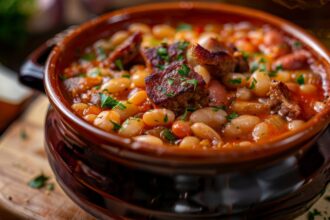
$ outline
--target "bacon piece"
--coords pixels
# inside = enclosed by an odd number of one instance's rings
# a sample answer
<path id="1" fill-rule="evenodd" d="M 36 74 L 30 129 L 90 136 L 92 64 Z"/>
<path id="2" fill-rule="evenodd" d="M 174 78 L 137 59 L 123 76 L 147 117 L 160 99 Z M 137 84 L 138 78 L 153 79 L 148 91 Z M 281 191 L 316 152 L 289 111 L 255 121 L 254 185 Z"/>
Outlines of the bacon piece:
<path id="1" fill-rule="evenodd" d="M 269 105 L 272 114 L 277 114 L 284 118 L 285 118 L 289 121 L 296 119 L 300 117 L 302 112 L 301 108 L 298 104 L 296 100 L 294 100 L 293 93 L 284 83 L 279 81 L 273 80 L 271 83 L 271 85 L 269 93 L 269 99 L 267 103 Z"/>
<path id="2" fill-rule="evenodd" d="M 186 107 L 190 106 L 199 107 L 205 106 L 209 103 L 208 96 L 208 91 L 205 86 L 205 83 L 200 75 L 192 70 L 185 62 L 180 61 L 176 61 L 167 66 L 164 70 L 159 72 L 155 72 L 151 75 L 146 78 L 146 90 L 149 98 L 155 105 L 170 109 L 177 113 L 182 113 Z M 185 70 L 184 74 L 182 74 L 182 70 Z"/>
<path id="3" fill-rule="evenodd" d="M 142 34 L 139 32 L 135 32 L 132 36 L 127 39 L 116 48 L 110 55 L 107 61 L 107 62 L 111 64 L 111 68 L 115 69 L 116 65 L 115 64 L 116 60 L 120 60 L 124 66 L 125 65 L 127 64 L 135 58 L 136 58 L 139 53 L 140 43 L 141 45 L 142 39 Z"/>
<path id="4" fill-rule="evenodd" d="M 281 67 L 285 70 L 296 70 L 303 69 L 307 67 L 308 67 L 308 59 L 310 58 L 310 54 L 308 51 L 304 50 L 299 50 L 281 57 L 276 60 L 272 67 L 275 70 L 277 66 L 283 66 Z"/>

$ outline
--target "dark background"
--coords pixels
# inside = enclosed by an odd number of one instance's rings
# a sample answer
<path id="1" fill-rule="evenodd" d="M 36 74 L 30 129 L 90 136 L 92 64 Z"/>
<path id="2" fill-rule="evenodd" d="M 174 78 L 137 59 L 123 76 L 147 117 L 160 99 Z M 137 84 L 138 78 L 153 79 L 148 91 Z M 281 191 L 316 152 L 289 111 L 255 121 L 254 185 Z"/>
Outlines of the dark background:
<path id="1" fill-rule="evenodd" d="M 156 1 L 140 0 L 127 1 L 123 0 L 0 0 L 0 63 L 4 64 L 17 72 L 21 64 L 29 53 L 39 45 L 46 40 L 67 27 L 73 24 L 78 24 L 98 15 L 115 9 Z M 233 4 L 242 5 L 255 8 L 280 16 L 297 24 L 310 31 L 326 44 L 330 49 L 330 0 L 238 0 L 224 1 L 219 0 L 214 2 L 223 2 Z"/>

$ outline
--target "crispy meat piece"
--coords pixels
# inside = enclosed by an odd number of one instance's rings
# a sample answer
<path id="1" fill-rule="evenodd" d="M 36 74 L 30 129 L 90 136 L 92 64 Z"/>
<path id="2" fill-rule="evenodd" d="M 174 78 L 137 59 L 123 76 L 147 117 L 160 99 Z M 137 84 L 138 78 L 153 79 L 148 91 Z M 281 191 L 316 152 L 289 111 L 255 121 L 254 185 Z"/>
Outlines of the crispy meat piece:
<path id="1" fill-rule="evenodd" d="M 135 58 L 139 53 L 140 43 L 141 45 L 142 39 L 142 34 L 139 32 L 135 32 L 135 33 L 118 46 L 117 47 L 110 55 L 107 61 L 107 62 L 111 64 L 111 68 L 115 69 L 116 68 L 115 61 L 117 60 L 121 60 L 122 64 L 125 65 L 127 64 Z"/>
<path id="2" fill-rule="evenodd" d="M 284 83 L 279 81 L 273 80 L 271 84 L 271 86 L 268 96 L 269 94 L 269 99 L 267 104 L 269 105 L 272 114 L 277 114 L 285 118 L 289 121 L 296 119 L 300 117 L 302 112 L 301 108 L 295 100 L 294 101 L 293 93 Z"/>
<path id="3" fill-rule="evenodd" d="M 249 67 L 248 62 L 243 58 L 242 54 L 238 53 L 233 54 L 231 53 L 235 50 L 231 48 L 226 48 L 220 43 L 211 50 L 206 49 L 198 44 L 192 48 L 192 55 L 197 64 L 201 64 L 206 66 L 212 74 L 216 77 L 221 77 L 227 73 L 238 72 L 249 72 Z M 213 46 L 216 43 L 212 43 Z"/>
<path id="4" fill-rule="evenodd" d="M 304 50 L 300 50 L 283 56 L 277 59 L 273 65 L 272 68 L 275 70 L 277 66 L 281 65 L 284 70 L 296 70 L 303 69 L 307 67 L 308 67 L 308 59 L 310 58 L 310 54 L 308 51 Z"/>
<path id="5" fill-rule="evenodd" d="M 164 66 L 175 61 L 182 61 L 186 60 L 186 52 L 189 45 L 189 43 L 184 41 L 180 41 L 182 42 L 177 42 L 169 45 L 167 44 L 163 44 L 162 46 L 151 48 L 142 48 L 142 56 L 143 56 L 146 63 L 147 67 L 154 70 L 155 71 L 160 71 L 166 67 Z"/>
<path id="6" fill-rule="evenodd" d="M 177 61 L 172 63 L 163 70 L 159 72 L 155 72 L 146 78 L 146 90 L 149 98 L 155 105 L 170 109 L 179 114 L 183 112 L 186 107 L 190 106 L 199 107 L 205 106 L 209 103 L 208 96 L 208 91 L 205 86 L 205 83 L 200 75 L 192 70 L 185 62 Z"/>

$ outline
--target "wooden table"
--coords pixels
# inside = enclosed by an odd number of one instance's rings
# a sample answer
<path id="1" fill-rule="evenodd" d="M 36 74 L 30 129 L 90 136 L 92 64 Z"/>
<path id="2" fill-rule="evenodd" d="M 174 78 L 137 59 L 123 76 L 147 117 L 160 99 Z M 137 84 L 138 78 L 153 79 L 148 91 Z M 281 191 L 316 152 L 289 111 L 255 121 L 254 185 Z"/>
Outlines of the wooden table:
<path id="1" fill-rule="evenodd" d="M 95 219 L 77 206 L 67 197 L 57 184 L 47 161 L 43 146 L 43 130 L 45 116 L 48 106 L 48 102 L 46 96 L 39 96 L 23 116 L 14 123 L 6 132 L 0 140 L 0 219 L 8 220 L 15 219 L 58 219 L 86 220 Z M 42 172 L 51 179 L 48 181 L 55 183 L 55 187 L 53 191 L 45 189 L 32 189 L 27 184 L 30 180 Z M 311 209 L 312 210 L 316 209 L 322 213 L 322 217 L 317 217 L 314 219 L 328 219 L 330 216 L 330 202 L 324 198 L 330 195 L 330 190 L 328 186 L 327 191 Z M 307 213 L 296 219 L 301 220 L 307 219 Z"/>

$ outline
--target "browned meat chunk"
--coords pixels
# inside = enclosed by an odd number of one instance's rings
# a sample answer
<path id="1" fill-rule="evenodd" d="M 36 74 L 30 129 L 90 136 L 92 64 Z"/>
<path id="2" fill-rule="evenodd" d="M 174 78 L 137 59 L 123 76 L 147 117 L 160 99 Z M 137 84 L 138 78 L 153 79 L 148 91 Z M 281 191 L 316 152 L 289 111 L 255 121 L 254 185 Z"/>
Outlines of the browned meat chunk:
<path id="1" fill-rule="evenodd" d="M 164 69 L 166 65 L 175 61 L 182 61 L 186 59 L 186 52 L 189 45 L 189 43 L 187 42 L 177 42 L 175 43 L 170 45 L 164 44 L 161 46 L 153 48 L 143 48 L 142 50 L 142 54 L 146 63 L 147 66 L 155 71 L 160 71 Z"/>
<path id="2" fill-rule="evenodd" d="M 192 50 L 192 55 L 196 63 L 199 64 L 206 65 L 212 74 L 216 77 L 220 77 L 227 73 L 238 72 L 249 72 L 249 67 L 248 62 L 243 58 L 242 54 L 238 53 L 232 54 L 233 48 L 227 48 L 219 42 L 219 45 L 214 47 L 212 50 L 205 49 L 205 48 L 199 45 L 194 46 Z M 212 45 L 216 45 L 213 42 Z"/>
<path id="3" fill-rule="evenodd" d="M 279 81 L 273 80 L 271 84 L 271 87 L 269 93 L 269 97 L 268 104 L 271 110 L 272 115 L 273 114 L 277 114 L 285 118 L 289 121 L 300 117 L 302 112 L 301 108 L 295 100 L 294 101 L 293 93 L 284 83 Z"/>
<path id="4" fill-rule="evenodd" d="M 101 78 L 97 77 L 71 77 L 73 78 L 66 79 L 64 82 L 64 87 L 66 91 L 67 91 L 74 97 L 78 94 L 82 93 L 86 91 L 94 86 L 101 84 L 102 80 Z"/>
<path id="5" fill-rule="evenodd" d="M 137 32 L 127 39 L 114 50 L 110 55 L 107 61 L 107 62 L 111 64 L 111 68 L 115 69 L 116 68 L 116 64 L 115 63 L 119 61 L 124 65 L 128 64 L 131 61 L 139 54 L 139 51 L 140 45 L 142 41 L 142 34 L 139 32 Z"/>
<path id="6" fill-rule="evenodd" d="M 277 59 L 272 68 L 275 70 L 277 66 L 281 65 L 284 70 L 296 70 L 303 69 L 308 67 L 308 60 L 310 57 L 310 53 L 305 50 L 300 50 L 281 57 Z"/>
<path id="7" fill-rule="evenodd" d="M 185 62 L 177 61 L 172 63 L 168 66 L 164 70 L 159 72 L 155 72 L 151 75 L 146 78 L 146 90 L 149 98 L 155 105 L 170 109 L 178 113 L 182 113 L 186 107 L 190 106 L 199 107 L 205 106 L 209 103 L 208 96 L 208 92 L 205 86 L 205 83 L 200 75 L 192 70 Z"/>

